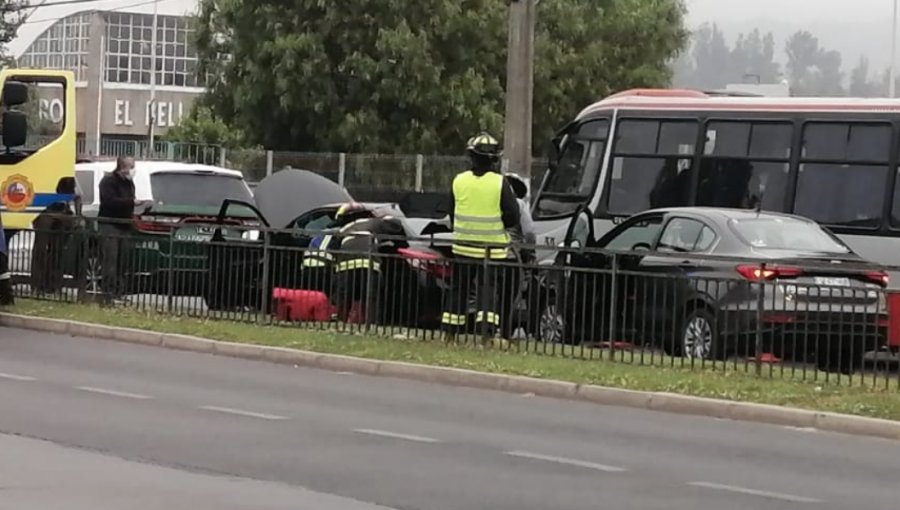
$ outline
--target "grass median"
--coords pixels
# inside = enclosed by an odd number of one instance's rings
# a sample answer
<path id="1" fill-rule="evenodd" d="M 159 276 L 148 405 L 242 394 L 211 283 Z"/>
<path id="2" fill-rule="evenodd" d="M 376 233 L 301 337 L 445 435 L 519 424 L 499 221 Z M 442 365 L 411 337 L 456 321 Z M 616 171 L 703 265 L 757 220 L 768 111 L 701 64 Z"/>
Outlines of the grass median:
<path id="1" fill-rule="evenodd" d="M 599 359 L 582 360 L 569 357 L 521 352 L 517 349 L 487 349 L 470 345 L 447 345 L 438 341 L 324 331 L 294 327 L 268 326 L 221 320 L 208 320 L 123 309 L 100 308 L 95 306 L 21 300 L 7 312 L 12 313 L 197 336 L 217 340 L 293 348 L 311 351 L 390 361 L 399 361 L 504 374 L 517 375 L 636 390 L 665 392 L 738 401 L 753 402 L 900 420 L 900 381 L 895 370 L 892 380 L 879 375 L 874 384 L 839 385 L 823 381 L 782 380 L 781 367 L 765 367 L 763 377 L 752 373 L 754 367 L 717 365 L 716 370 L 678 366 L 661 357 L 651 366 Z"/>

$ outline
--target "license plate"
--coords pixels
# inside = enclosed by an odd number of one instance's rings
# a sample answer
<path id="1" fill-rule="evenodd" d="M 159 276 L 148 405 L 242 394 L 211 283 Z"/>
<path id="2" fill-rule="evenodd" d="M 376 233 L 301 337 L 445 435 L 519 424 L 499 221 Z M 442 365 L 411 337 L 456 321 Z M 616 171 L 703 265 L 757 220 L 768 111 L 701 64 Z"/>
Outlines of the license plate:
<path id="1" fill-rule="evenodd" d="M 837 287 L 849 287 L 851 283 L 849 278 L 818 277 L 816 277 L 815 280 L 816 285 L 822 286 Z"/>
<path id="2" fill-rule="evenodd" d="M 209 236 L 200 235 L 196 234 L 192 235 L 188 234 L 176 234 L 175 238 L 177 241 L 190 242 L 207 242 L 212 238 Z"/>

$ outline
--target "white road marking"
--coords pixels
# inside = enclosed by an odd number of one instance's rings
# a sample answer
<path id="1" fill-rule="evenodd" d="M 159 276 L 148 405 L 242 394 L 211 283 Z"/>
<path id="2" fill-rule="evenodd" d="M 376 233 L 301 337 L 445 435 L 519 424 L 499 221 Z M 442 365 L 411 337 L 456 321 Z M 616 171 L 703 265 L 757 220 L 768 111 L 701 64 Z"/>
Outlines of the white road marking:
<path id="1" fill-rule="evenodd" d="M 37 380 L 36 378 L 32 377 L 13 374 L 5 373 L 0 373 L 0 379 L 4 379 L 9 380 L 23 382 L 33 382 Z"/>
<path id="2" fill-rule="evenodd" d="M 506 451 L 504 455 L 533 460 L 537 460 L 585 468 L 605 472 L 626 472 L 624 468 L 580 460 L 534 453 L 523 451 Z"/>
<path id="3" fill-rule="evenodd" d="M 116 397 L 144 400 L 152 399 L 153 397 L 149 396 L 101 388 L 85 386 L 74 387 L 75 389 L 82 391 Z"/>
<path id="4" fill-rule="evenodd" d="M 238 409 L 214 406 L 202 406 L 198 409 L 209 411 L 240 416 L 276 421 L 289 419 L 288 417 L 242 410 Z"/>
<path id="5" fill-rule="evenodd" d="M 339 371 L 341 372 L 336 372 L 337 375 L 350 376 L 356 375 L 355 373 L 346 371 Z"/>
<path id="6" fill-rule="evenodd" d="M 810 504 L 821 503 L 823 502 L 817 499 L 794 495 L 747 488 L 720 484 L 708 482 L 692 482 L 687 485 L 708 489 L 728 492 L 761 497 L 789 502 Z"/>
<path id="7" fill-rule="evenodd" d="M 439 443 L 440 441 L 436 439 L 420 436 L 373 429 L 354 429 L 354 432 L 364 434 L 382 437 L 404 440 L 423 443 Z"/>

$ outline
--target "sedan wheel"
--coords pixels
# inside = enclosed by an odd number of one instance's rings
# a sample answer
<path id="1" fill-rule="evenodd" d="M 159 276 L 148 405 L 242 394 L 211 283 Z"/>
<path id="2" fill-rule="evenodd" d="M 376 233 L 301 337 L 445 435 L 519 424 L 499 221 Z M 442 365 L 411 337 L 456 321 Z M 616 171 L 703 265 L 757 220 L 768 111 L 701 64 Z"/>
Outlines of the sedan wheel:
<path id="1" fill-rule="evenodd" d="M 715 346 L 715 337 L 712 316 L 706 310 L 697 310 L 690 314 L 684 324 L 682 332 L 682 352 L 685 357 L 691 359 L 712 359 Z"/>
<path id="2" fill-rule="evenodd" d="M 86 282 L 86 292 L 90 294 L 97 294 L 101 293 L 102 275 L 102 266 L 99 258 L 91 256 L 87 261 L 85 274 Z"/>
<path id="3" fill-rule="evenodd" d="M 542 308 L 538 329 L 539 339 L 544 342 L 553 343 L 562 343 L 565 332 L 565 321 L 563 316 L 559 311 L 558 307 L 553 303 Z"/>

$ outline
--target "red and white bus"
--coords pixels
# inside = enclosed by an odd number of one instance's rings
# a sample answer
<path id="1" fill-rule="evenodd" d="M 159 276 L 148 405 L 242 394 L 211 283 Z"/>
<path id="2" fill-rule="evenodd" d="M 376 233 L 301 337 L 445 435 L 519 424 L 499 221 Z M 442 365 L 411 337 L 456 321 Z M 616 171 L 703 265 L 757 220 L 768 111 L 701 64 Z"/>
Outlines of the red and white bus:
<path id="1" fill-rule="evenodd" d="M 558 153 L 539 190 L 532 214 L 542 242 L 554 246 L 561 240 L 576 208 L 586 204 L 594 214 L 597 236 L 607 232 L 617 220 L 650 208 L 680 206 L 754 207 L 760 203 L 763 210 L 793 213 L 814 219 L 830 229 L 866 259 L 890 266 L 900 266 L 900 100 L 880 99 L 731 97 L 686 90 L 639 89 L 618 93 L 584 109 L 554 142 Z M 891 290 L 900 290 L 900 274 L 893 273 Z"/>

